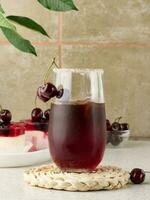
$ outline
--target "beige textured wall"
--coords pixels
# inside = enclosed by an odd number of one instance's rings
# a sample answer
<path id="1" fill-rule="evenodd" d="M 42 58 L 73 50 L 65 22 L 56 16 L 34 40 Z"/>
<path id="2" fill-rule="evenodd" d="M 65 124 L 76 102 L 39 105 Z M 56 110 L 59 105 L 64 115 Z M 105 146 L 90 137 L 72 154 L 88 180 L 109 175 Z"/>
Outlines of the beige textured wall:
<path id="1" fill-rule="evenodd" d="M 11 109 L 15 120 L 28 117 L 30 116 L 30 112 L 34 105 L 35 92 L 37 87 L 42 81 L 42 79 L 51 59 L 55 56 L 60 57 L 60 62 L 63 67 L 98 67 L 103 68 L 105 72 L 104 77 L 104 84 L 106 104 L 107 116 L 111 119 L 121 116 L 130 123 L 133 136 L 150 137 L 150 0 L 97 0 L 93 1 L 89 0 L 77 0 L 75 1 L 80 11 L 62 14 L 51 12 L 43 8 L 34 0 L 0 0 L 8 14 L 26 15 L 35 19 L 42 24 L 52 37 L 50 41 L 38 34 L 28 31 L 24 32 L 22 28 L 18 28 L 23 35 L 30 38 L 37 47 L 39 56 L 36 58 L 30 55 L 22 54 L 7 43 L 4 37 L 0 34 L 0 102 L 3 106 Z"/>

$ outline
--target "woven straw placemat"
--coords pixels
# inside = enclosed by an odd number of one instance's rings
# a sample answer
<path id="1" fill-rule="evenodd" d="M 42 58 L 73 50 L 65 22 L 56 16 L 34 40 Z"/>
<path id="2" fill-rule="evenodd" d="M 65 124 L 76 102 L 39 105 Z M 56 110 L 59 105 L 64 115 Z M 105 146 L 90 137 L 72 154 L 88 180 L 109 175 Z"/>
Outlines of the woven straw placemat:
<path id="1" fill-rule="evenodd" d="M 98 166 L 98 167 L 95 171 L 91 172 L 64 172 L 59 169 L 55 164 L 51 163 L 51 164 L 38 167 L 31 168 L 26 170 L 24 173 L 24 178 L 25 182 L 32 186 L 35 186 L 49 189 L 53 189 L 71 191 L 84 191 L 105 190 L 109 190 L 122 188 L 127 185 L 127 184 L 129 180 L 129 172 L 126 171 L 120 168 L 113 166 Z"/>

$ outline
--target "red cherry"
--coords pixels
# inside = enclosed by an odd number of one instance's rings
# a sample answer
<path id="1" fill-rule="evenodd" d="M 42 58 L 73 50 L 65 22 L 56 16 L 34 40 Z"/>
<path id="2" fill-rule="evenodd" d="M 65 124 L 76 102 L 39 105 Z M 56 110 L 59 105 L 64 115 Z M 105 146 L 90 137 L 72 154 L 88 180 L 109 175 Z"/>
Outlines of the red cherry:
<path id="1" fill-rule="evenodd" d="M 112 129 L 110 121 L 107 119 L 106 120 L 106 125 L 107 131 L 111 131 Z"/>
<path id="2" fill-rule="evenodd" d="M 39 108 L 35 108 L 32 110 L 31 117 L 32 121 L 35 122 L 40 122 L 42 120 L 43 116 L 43 111 Z"/>
<path id="3" fill-rule="evenodd" d="M 145 173 L 142 169 L 138 168 L 135 168 L 131 171 L 130 176 L 130 180 L 135 184 L 142 184 L 140 183 L 144 182 L 145 178 Z"/>
<path id="4" fill-rule="evenodd" d="M 51 98 L 55 97 L 58 93 L 58 92 L 55 86 L 51 83 L 45 83 L 44 85 L 39 87 L 37 91 L 37 95 L 42 101 L 46 102 L 47 101 Z"/>
<path id="5" fill-rule="evenodd" d="M 120 123 L 119 122 L 115 122 L 113 123 L 112 124 L 112 130 L 115 131 L 121 130 Z"/>
<path id="6" fill-rule="evenodd" d="M 44 112 L 44 115 L 47 121 L 48 119 L 49 121 L 50 111 L 52 110 L 48 109 Z"/>
<path id="7" fill-rule="evenodd" d="M 64 91 L 63 87 L 62 89 L 58 90 L 56 96 L 57 98 L 61 98 L 64 92 Z"/>
<path id="8" fill-rule="evenodd" d="M 43 86 L 40 86 L 37 91 L 37 95 L 39 98 L 40 99 L 44 102 L 50 101 L 49 100 L 49 98 L 43 95 L 42 91 L 41 93 L 42 87 Z"/>
<path id="9" fill-rule="evenodd" d="M 0 116 L 1 120 L 5 123 L 9 123 L 11 121 L 12 117 L 12 115 L 10 111 L 6 109 L 4 109 L 0 111 Z"/>
<path id="10" fill-rule="evenodd" d="M 121 130 L 125 131 L 123 130 L 129 130 L 129 124 L 127 123 L 122 123 L 120 124 Z"/>

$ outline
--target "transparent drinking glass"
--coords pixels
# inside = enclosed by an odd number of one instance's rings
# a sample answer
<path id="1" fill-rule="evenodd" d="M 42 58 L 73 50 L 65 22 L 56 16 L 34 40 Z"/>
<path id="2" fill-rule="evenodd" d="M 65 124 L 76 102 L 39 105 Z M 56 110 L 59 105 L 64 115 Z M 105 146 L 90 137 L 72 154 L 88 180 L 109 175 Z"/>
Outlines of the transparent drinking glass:
<path id="1" fill-rule="evenodd" d="M 104 153 L 106 141 L 106 126 L 105 109 L 103 89 L 103 85 L 102 80 L 103 70 L 99 69 L 70 69 L 63 68 L 59 69 L 54 69 L 54 77 L 53 84 L 58 88 L 63 88 L 64 92 L 61 98 L 54 98 L 51 103 L 51 111 L 49 125 L 49 145 L 50 151 L 52 158 L 56 165 L 62 169 L 67 170 L 94 170 L 101 161 Z"/>

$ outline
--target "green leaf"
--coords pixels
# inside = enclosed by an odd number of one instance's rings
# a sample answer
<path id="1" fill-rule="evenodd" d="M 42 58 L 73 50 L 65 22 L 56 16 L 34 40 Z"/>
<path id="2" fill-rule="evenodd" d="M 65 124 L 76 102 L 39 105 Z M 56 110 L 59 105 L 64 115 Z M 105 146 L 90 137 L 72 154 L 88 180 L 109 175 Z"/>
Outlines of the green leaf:
<path id="1" fill-rule="evenodd" d="M 0 3 L 0 12 L 5 13 L 1 5 Z"/>
<path id="2" fill-rule="evenodd" d="M 74 3 L 73 4 L 73 0 L 36 0 L 45 7 L 50 10 L 59 11 L 67 11 L 74 10 L 78 10 Z"/>
<path id="3" fill-rule="evenodd" d="M 35 55 L 36 57 L 37 55 L 35 49 L 30 42 L 31 41 L 29 41 L 25 39 L 21 36 L 15 31 L 8 28 L 2 27 L 1 28 L 1 29 L 3 33 L 10 43 L 18 49 L 22 51 L 27 53 L 31 53 Z"/>
<path id="4" fill-rule="evenodd" d="M 12 30 L 16 30 L 16 28 L 13 24 L 12 25 L 9 21 L 1 11 L 0 12 L 0 27 L 4 27 Z"/>
<path id="5" fill-rule="evenodd" d="M 29 18 L 20 16 L 7 16 L 7 20 L 8 19 L 17 23 L 18 23 L 18 24 L 30 29 L 40 33 L 44 35 L 49 37 L 47 33 L 41 25 L 40 25 L 36 22 Z"/>

